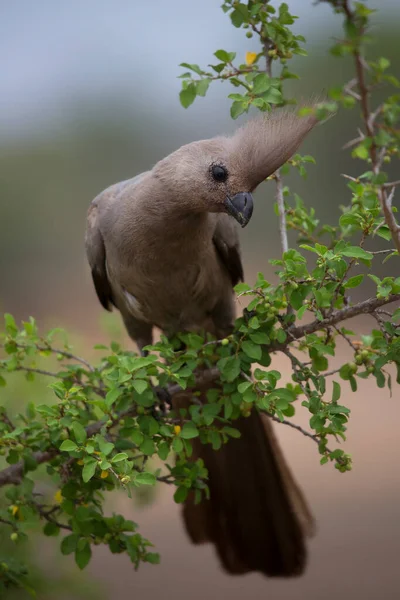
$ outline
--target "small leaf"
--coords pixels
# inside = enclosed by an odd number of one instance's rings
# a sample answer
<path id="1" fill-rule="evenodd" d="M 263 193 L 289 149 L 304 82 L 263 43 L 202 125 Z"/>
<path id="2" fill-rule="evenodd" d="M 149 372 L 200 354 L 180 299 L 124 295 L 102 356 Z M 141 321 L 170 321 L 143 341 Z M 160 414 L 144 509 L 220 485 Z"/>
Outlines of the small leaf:
<path id="1" fill-rule="evenodd" d="M 332 401 L 333 403 L 337 402 L 340 398 L 341 394 L 341 388 L 340 384 L 335 381 L 333 381 L 333 388 Z"/>
<path id="2" fill-rule="evenodd" d="M 113 388 L 108 391 L 105 398 L 105 402 L 108 408 L 110 408 L 118 398 L 121 395 L 122 391 L 118 386 L 117 388 Z"/>
<path id="3" fill-rule="evenodd" d="M 82 478 L 85 483 L 86 483 L 94 476 L 97 466 L 97 461 L 93 459 L 92 459 L 86 463 L 85 464 L 82 471 Z"/>
<path id="4" fill-rule="evenodd" d="M 180 437 L 184 439 L 191 439 L 199 436 L 199 432 L 195 425 L 193 423 L 189 422 L 184 424 L 182 430 L 180 434 Z"/>
<path id="5" fill-rule="evenodd" d="M 127 454 L 122 452 L 117 454 L 111 458 L 111 462 L 114 463 L 115 463 L 119 462 L 128 458 L 128 456 Z"/>
<path id="6" fill-rule="evenodd" d="M 88 541 L 85 539 L 83 543 L 78 545 L 77 549 L 75 551 L 75 561 L 77 565 L 81 570 L 85 568 L 88 564 L 91 558 L 91 547 Z"/>
<path id="7" fill-rule="evenodd" d="M 215 51 L 214 55 L 217 59 L 225 63 L 230 62 L 235 59 L 236 54 L 234 53 L 229 53 L 226 51 L 222 49 Z"/>
<path id="8" fill-rule="evenodd" d="M 247 107 L 245 102 L 240 101 L 236 101 L 232 103 L 230 111 L 231 117 L 233 119 L 235 119 L 245 112 Z"/>
<path id="9" fill-rule="evenodd" d="M 184 108 L 188 108 L 194 101 L 196 97 L 196 87 L 194 83 L 190 83 L 186 88 L 187 89 L 182 89 L 179 95 L 181 104 Z"/>
<path id="10" fill-rule="evenodd" d="M 188 488 L 183 486 L 179 486 L 175 492 L 174 495 L 174 501 L 177 503 L 182 503 L 186 500 L 189 490 Z"/>
<path id="11" fill-rule="evenodd" d="M 137 393 L 140 395 L 148 388 L 148 382 L 144 380 L 138 379 L 134 379 L 136 380 L 133 380 L 132 384 Z"/>
<path id="12" fill-rule="evenodd" d="M 64 537 L 61 543 L 61 551 L 63 555 L 68 555 L 75 551 L 79 538 L 78 534 L 73 533 Z"/>
<path id="13" fill-rule="evenodd" d="M 44 535 L 49 536 L 56 536 L 60 533 L 60 529 L 55 523 L 49 522 L 44 526 L 43 531 Z"/>
<path id="14" fill-rule="evenodd" d="M 135 483 L 137 483 L 143 485 L 155 485 L 156 483 L 156 478 L 154 474 L 147 472 L 143 472 L 137 474 L 134 479 Z"/>
<path id="15" fill-rule="evenodd" d="M 262 351 L 261 347 L 257 345 L 250 341 L 244 341 L 242 344 L 242 349 L 245 354 L 251 358 L 257 360 L 261 359 L 262 353 Z"/>
<path id="16" fill-rule="evenodd" d="M 177 453 L 178 453 L 182 452 L 183 448 L 183 441 L 179 438 L 178 437 L 174 439 L 172 443 L 172 450 Z"/>
<path id="17" fill-rule="evenodd" d="M 341 254 L 347 257 L 363 259 L 364 260 L 370 260 L 373 258 L 373 254 L 362 249 L 362 248 L 355 246 L 350 246 L 341 251 Z"/>
<path id="18" fill-rule="evenodd" d="M 344 287 L 347 288 L 354 288 L 361 284 L 364 278 L 364 276 L 363 274 L 359 274 L 350 278 L 344 283 Z"/>
<path id="19" fill-rule="evenodd" d="M 78 421 L 74 421 L 72 424 L 72 429 L 77 443 L 81 445 L 86 441 L 87 437 L 86 431 L 84 427 Z"/>
<path id="20" fill-rule="evenodd" d="M 66 451 L 71 452 L 77 450 L 78 448 L 77 444 L 71 440 L 64 440 L 59 448 L 62 451 Z"/>

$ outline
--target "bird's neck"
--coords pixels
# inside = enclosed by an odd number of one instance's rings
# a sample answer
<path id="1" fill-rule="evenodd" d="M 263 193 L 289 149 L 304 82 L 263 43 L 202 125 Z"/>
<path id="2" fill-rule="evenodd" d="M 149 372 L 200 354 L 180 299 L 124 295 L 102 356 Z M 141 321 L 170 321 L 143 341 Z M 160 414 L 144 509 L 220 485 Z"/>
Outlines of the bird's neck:
<path id="1" fill-rule="evenodd" d="M 184 212 L 180 206 L 176 211 L 173 206 L 169 205 L 167 211 L 165 206 L 152 207 L 148 205 L 140 227 L 141 233 L 145 238 L 147 247 L 155 250 L 159 248 L 163 254 L 163 248 L 168 248 L 168 253 L 178 253 L 182 255 L 182 259 L 185 259 L 184 253 L 195 246 L 199 252 L 202 247 L 212 244 L 212 230 L 211 215 L 204 213 Z"/>

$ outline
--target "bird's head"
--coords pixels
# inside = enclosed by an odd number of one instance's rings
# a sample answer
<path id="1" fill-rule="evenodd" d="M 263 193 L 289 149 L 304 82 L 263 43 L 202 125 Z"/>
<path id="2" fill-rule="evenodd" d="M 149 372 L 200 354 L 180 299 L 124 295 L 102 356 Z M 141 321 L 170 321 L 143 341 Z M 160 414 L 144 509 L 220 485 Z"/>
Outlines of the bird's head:
<path id="1" fill-rule="evenodd" d="M 153 169 L 153 173 L 168 189 L 168 193 L 175 198 L 177 205 L 186 211 L 203 212 L 226 212 L 237 220 L 242 227 L 246 226 L 253 214 L 253 200 L 252 193 L 260 183 L 273 173 L 293 155 L 306 135 L 317 122 L 314 116 L 300 117 L 293 111 L 285 110 L 278 110 L 272 114 L 253 119 L 239 129 L 230 137 L 219 137 L 195 142 L 185 145 L 158 163 Z"/>

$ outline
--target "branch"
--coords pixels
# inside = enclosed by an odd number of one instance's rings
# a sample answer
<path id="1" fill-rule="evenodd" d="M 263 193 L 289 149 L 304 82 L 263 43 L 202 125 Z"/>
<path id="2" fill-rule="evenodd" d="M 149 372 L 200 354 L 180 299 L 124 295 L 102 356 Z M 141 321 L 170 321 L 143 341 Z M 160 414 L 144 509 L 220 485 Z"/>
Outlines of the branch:
<path id="1" fill-rule="evenodd" d="M 365 78 L 365 71 L 368 66 L 365 61 L 358 46 L 354 50 L 353 54 L 355 63 L 356 75 L 359 93 L 359 100 L 361 107 L 364 124 L 367 135 L 371 141 L 369 152 L 372 165 L 372 169 L 375 175 L 379 173 L 383 158 L 377 155 L 377 148 L 374 140 L 376 119 L 382 108 L 381 104 L 372 114 L 369 107 L 369 93 Z M 400 227 L 397 223 L 392 208 L 392 202 L 395 188 L 400 182 L 395 180 L 392 184 L 384 184 L 379 187 L 378 192 L 378 196 L 382 212 L 384 216 L 385 222 L 391 232 L 392 238 L 398 252 L 400 253 Z M 350 8 L 348 0 L 342 0 L 342 7 L 349 22 L 351 22 L 357 28 L 357 21 L 355 13 Z M 359 31 L 361 37 L 364 33 L 364 28 L 360 26 Z M 389 195 L 386 192 L 391 188 Z"/>
<path id="2" fill-rule="evenodd" d="M 0 487 L 10 484 L 17 485 L 20 483 L 24 474 L 24 462 L 21 461 L 0 471 Z M 195 378 L 194 388 L 205 385 L 220 378 L 220 371 L 216 367 L 203 372 Z M 32 457 L 38 466 L 51 460 L 61 452 L 55 447 L 50 450 L 44 451 L 40 451 L 33 453 Z M 93 423 L 86 428 L 87 439 L 99 433 L 106 423 L 106 420 L 102 419 Z M 137 408 L 133 406 L 117 415 L 112 421 L 112 425 L 108 426 L 111 428 L 122 418 L 129 416 L 136 416 Z M 189 390 L 184 390 L 177 384 L 173 384 L 167 387 L 167 391 L 171 397 L 182 391 L 191 391 Z"/>
<path id="3" fill-rule="evenodd" d="M 45 352 L 49 352 L 60 355 L 69 360 L 75 360 L 80 363 L 84 365 L 89 371 L 94 372 L 95 368 L 87 361 L 83 358 L 66 351 L 51 347 L 50 345 L 41 345 L 35 344 L 37 350 Z M 15 343 L 16 346 L 21 349 L 27 349 L 28 347 L 27 345 L 19 343 Z M 0 348 L 4 348 L 4 344 L 0 344 Z"/>
<path id="4" fill-rule="evenodd" d="M 286 217 L 286 213 L 283 194 L 283 187 L 281 175 L 279 170 L 274 173 L 274 178 L 276 182 L 276 199 L 278 208 L 279 220 L 280 241 L 281 245 L 282 253 L 287 252 L 289 248 L 288 241 L 287 230 Z"/>
<path id="5" fill-rule="evenodd" d="M 392 209 L 392 201 L 394 196 L 395 188 L 394 186 L 389 194 L 386 193 L 386 190 L 381 188 L 379 192 L 379 198 L 384 216 L 386 224 L 391 232 L 392 238 L 397 250 L 400 255 L 400 227 L 397 223 Z"/>
<path id="6" fill-rule="evenodd" d="M 278 423 L 283 424 L 295 429 L 301 433 L 305 436 L 313 440 L 317 444 L 319 445 L 321 439 L 317 435 L 310 432 L 304 429 L 300 426 L 296 424 L 291 421 L 285 419 L 281 420 L 276 416 L 266 411 L 260 411 L 265 414 L 274 421 Z M 326 449 L 327 452 L 331 452 L 327 447 Z"/>
<path id="7" fill-rule="evenodd" d="M 279 220 L 279 226 L 281 246 L 282 253 L 288 252 L 288 241 L 286 219 L 286 214 L 283 193 L 283 185 L 279 168 L 274 174 L 273 178 L 276 180 L 276 199 L 278 208 Z M 261 36 L 266 62 L 266 67 L 265 69 L 267 74 L 271 79 L 272 75 L 272 58 L 269 54 L 269 49 L 274 46 L 269 39 Z"/>
<path id="8" fill-rule="evenodd" d="M 343 321 L 353 318 L 362 314 L 371 314 L 378 308 L 387 304 L 400 300 L 400 293 L 390 295 L 386 298 L 370 298 L 355 305 L 338 310 L 334 312 L 328 317 L 322 320 L 315 320 L 303 326 L 293 327 L 288 330 L 293 339 L 298 339 L 322 329 L 335 325 Z M 278 344 L 276 345 L 272 345 L 272 350 L 276 349 L 281 350 L 285 348 L 287 344 Z"/>

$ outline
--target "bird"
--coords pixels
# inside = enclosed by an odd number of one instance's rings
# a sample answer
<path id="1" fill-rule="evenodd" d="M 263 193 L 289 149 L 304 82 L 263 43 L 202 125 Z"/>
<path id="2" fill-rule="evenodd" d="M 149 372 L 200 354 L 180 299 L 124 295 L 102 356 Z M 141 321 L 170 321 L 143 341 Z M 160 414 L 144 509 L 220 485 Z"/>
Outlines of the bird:
<path id="1" fill-rule="evenodd" d="M 89 205 L 85 237 L 86 252 L 97 296 L 105 310 L 118 309 L 128 333 L 140 351 L 152 343 L 154 327 L 159 328 L 169 339 L 180 332 L 207 332 L 221 339 L 233 332 L 235 317 L 234 286 L 244 278 L 239 239 L 240 228 L 249 224 L 254 208 L 253 193 L 257 186 L 290 159 L 317 122 L 312 112 L 301 118 L 296 110 L 284 108 L 250 119 L 230 136 L 223 135 L 186 144 L 158 162 L 149 170 L 130 179 L 112 185 L 98 195 Z M 257 571 L 268 577 L 294 577 L 303 574 L 307 561 L 307 538 L 314 532 L 314 519 L 308 504 L 285 459 L 273 431 L 270 419 L 253 408 L 248 417 L 241 416 L 233 423 L 240 433 L 239 439 L 231 439 L 218 450 L 193 439 L 193 459 L 202 458 L 207 469 L 210 497 L 197 504 L 190 493 L 183 507 L 183 518 L 190 540 L 195 544 L 212 543 L 223 569 L 233 576 Z M 173 409 L 190 406 L 191 393 L 183 392 L 173 399 Z M 206 385 L 198 389 L 203 400 L 207 390 Z"/>

